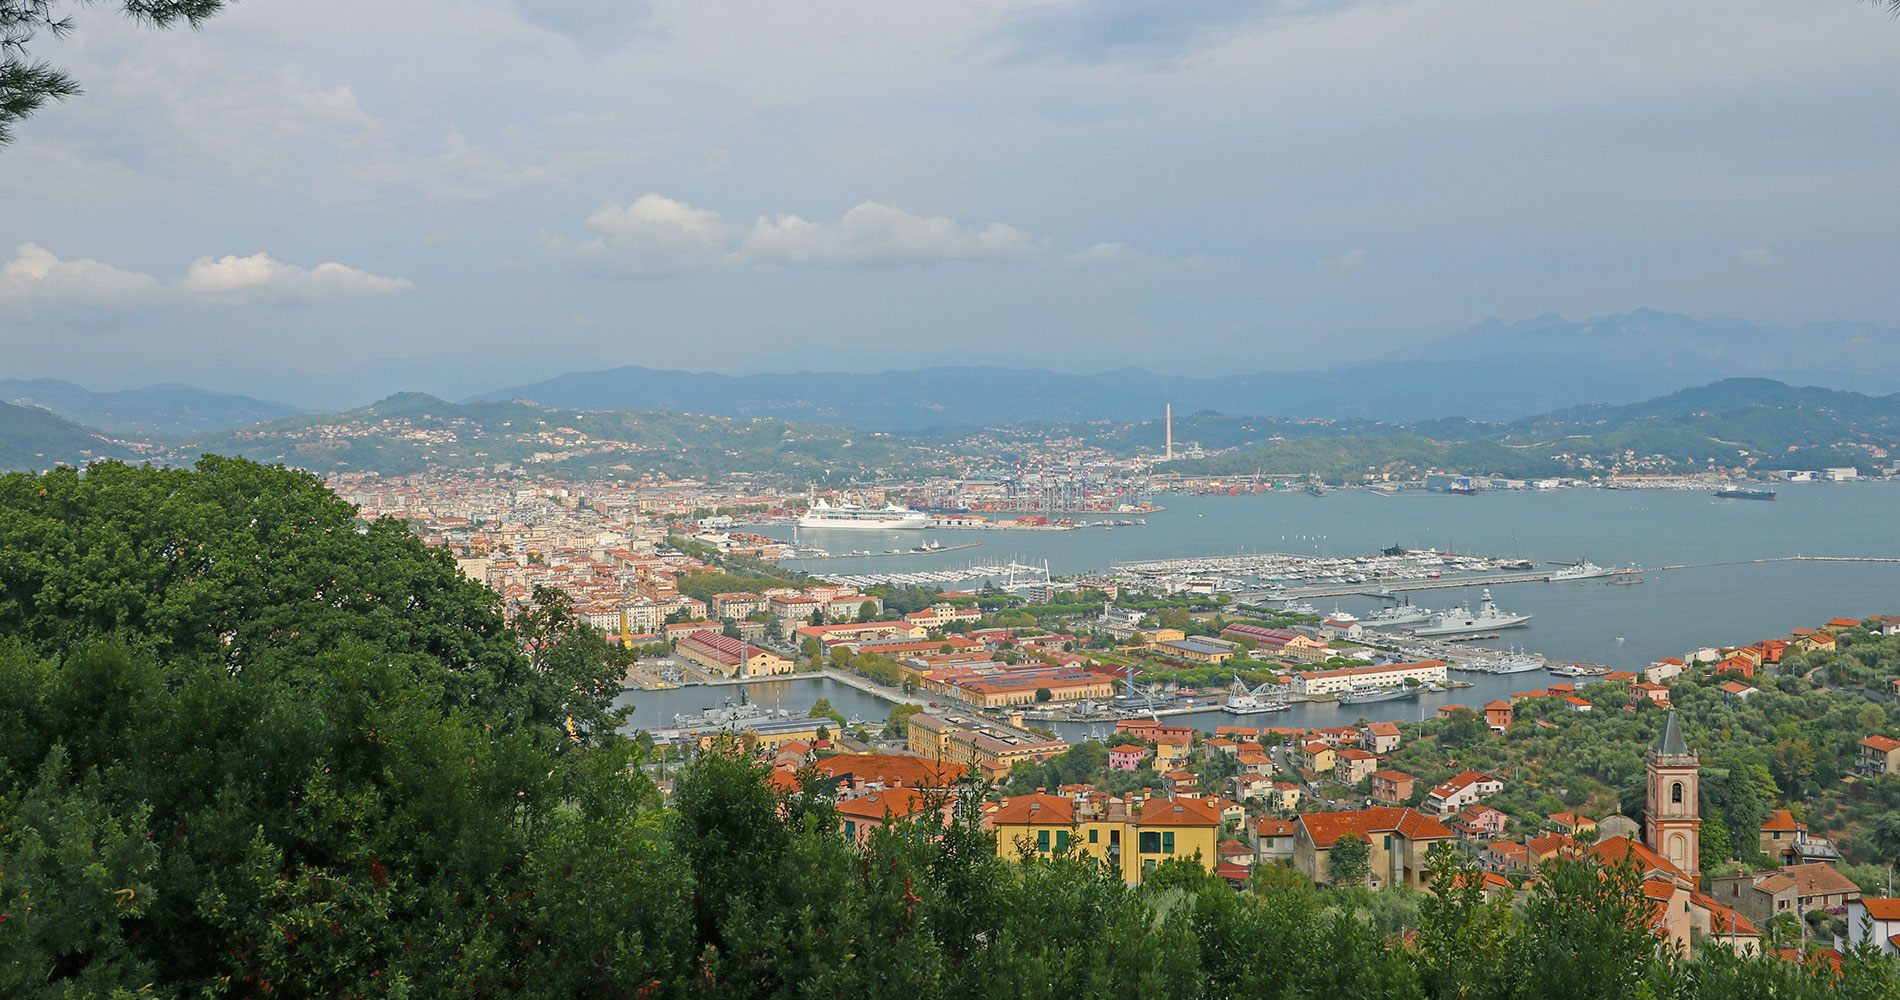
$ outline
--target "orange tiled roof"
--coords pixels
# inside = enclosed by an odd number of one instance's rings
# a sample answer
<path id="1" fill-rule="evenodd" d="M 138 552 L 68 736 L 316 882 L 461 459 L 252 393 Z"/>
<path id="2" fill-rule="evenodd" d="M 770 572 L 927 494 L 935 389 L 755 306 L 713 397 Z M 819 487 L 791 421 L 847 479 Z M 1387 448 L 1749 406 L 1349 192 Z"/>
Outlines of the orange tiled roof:
<path id="1" fill-rule="evenodd" d="M 991 816 L 990 820 L 993 825 L 1053 825 L 1066 826 L 1074 824 L 1073 805 L 1069 798 L 1041 793 L 1015 797 L 1002 804 Z"/>
<path id="2" fill-rule="evenodd" d="M 840 815 L 860 819 L 881 820 L 887 815 L 900 820 L 923 810 L 927 803 L 923 794 L 912 788 L 897 788 L 873 793 L 837 803 L 836 810 Z"/>
<path id="3" fill-rule="evenodd" d="M 1206 826 L 1219 827 L 1222 822 L 1218 810 L 1203 801 L 1181 797 L 1172 800 L 1156 797 L 1146 801 L 1136 822 L 1136 826 Z"/>
<path id="4" fill-rule="evenodd" d="M 1415 810 L 1398 807 L 1374 807 L 1360 810 L 1309 813 L 1299 817 L 1298 822 L 1306 827 L 1309 836 L 1317 848 L 1328 849 L 1342 836 L 1349 833 L 1369 839 L 1372 833 L 1395 832 L 1409 839 L 1449 839 L 1453 834 L 1443 824 Z"/>

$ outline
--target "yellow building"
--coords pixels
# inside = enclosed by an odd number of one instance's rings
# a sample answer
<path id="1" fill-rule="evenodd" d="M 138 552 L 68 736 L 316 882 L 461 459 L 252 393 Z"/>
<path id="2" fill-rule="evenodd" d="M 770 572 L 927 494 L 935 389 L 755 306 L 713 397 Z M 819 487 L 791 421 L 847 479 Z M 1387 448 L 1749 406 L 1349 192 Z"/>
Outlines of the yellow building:
<path id="1" fill-rule="evenodd" d="M 1172 858 L 1193 858 L 1210 872 L 1218 862 L 1217 837 L 1222 821 L 1217 806 L 1201 799 L 1155 796 L 1132 811 L 1117 806 L 1100 818 L 1080 819 L 1070 798 L 1040 793 L 1011 799 L 989 817 L 1001 857 L 1017 861 L 1030 854 L 1048 855 L 1071 849 L 1111 865 L 1127 883 L 1139 883 L 1157 865 Z"/>
<path id="2" fill-rule="evenodd" d="M 1318 741 L 1304 744 L 1293 751 L 1295 761 L 1303 770 L 1316 775 L 1330 774 L 1334 769 L 1338 761 L 1338 752 L 1328 744 Z"/>
<path id="3" fill-rule="evenodd" d="M 1157 734 L 1152 738 L 1155 745 L 1155 770 L 1166 771 L 1185 761 L 1189 755 L 1192 748 L 1192 736 L 1184 734 Z"/>
<path id="4" fill-rule="evenodd" d="M 920 713 L 911 717 L 908 724 L 909 750 L 929 759 L 952 762 L 983 770 L 986 776 L 993 778 L 1004 776 L 1016 760 L 1044 761 L 1067 750 L 1068 744 L 1015 726 L 1002 724 L 973 713 Z"/>

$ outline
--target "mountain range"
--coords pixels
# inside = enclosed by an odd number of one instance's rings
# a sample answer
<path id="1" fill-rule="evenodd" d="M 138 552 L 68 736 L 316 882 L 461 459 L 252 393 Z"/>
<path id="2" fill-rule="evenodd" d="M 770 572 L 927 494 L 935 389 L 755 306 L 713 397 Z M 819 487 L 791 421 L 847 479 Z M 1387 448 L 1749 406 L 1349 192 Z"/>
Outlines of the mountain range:
<path id="1" fill-rule="evenodd" d="M 236 395 L 213 392 L 172 382 L 128 390 L 97 392 L 66 381 L 54 379 L 0 379 L 0 400 L 50 411 L 67 419 L 109 433 L 172 438 L 182 438 L 287 417 L 304 411 L 292 406 Z"/>
<path id="2" fill-rule="evenodd" d="M 243 395 L 169 384 L 100 393 L 57 379 L 0 380 L 0 400 L 39 407 L 110 434 L 188 439 L 308 411 L 341 412 L 399 392 L 419 390 L 466 401 L 525 400 L 560 410 L 670 410 L 742 418 L 770 418 L 899 433 L 1076 421 L 1146 422 L 1172 403 L 1177 418 L 1204 410 L 1236 417 L 1414 422 L 1456 417 L 1500 423 L 1581 406 L 1634 404 L 1716 379 L 1746 375 L 1878 395 L 1900 390 L 1900 332 L 1868 324 L 1820 323 L 1793 329 L 1639 309 L 1631 313 L 1572 321 L 1551 314 L 1509 324 L 1492 320 L 1380 356 L 1350 360 L 1330 369 L 1246 371 L 1218 357 L 1201 362 L 1212 374 L 1160 374 L 1138 367 L 1086 374 L 976 364 L 881 372 L 817 371 L 739 375 L 629 367 L 568 373 L 481 392 L 482 372 L 513 370 L 532 378 L 555 367 L 542 356 L 505 365 L 493 359 L 453 358 L 430 364 L 370 360 L 341 375 L 316 376 L 275 369 L 257 373 Z M 1157 367 L 1179 368 L 1179 355 L 1157 361 Z M 274 401 L 317 399 L 317 407 Z"/>
<path id="3" fill-rule="evenodd" d="M 1451 417 L 1502 422 L 1584 404 L 1615 405 L 1642 401 L 1719 377 L 1754 376 L 1873 393 L 1900 391 L 1900 332 L 1864 324 L 1814 324 L 1795 330 L 1760 326 L 1743 321 L 1638 310 L 1629 314 L 1572 321 L 1549 315 L 1508 325 L 1494 320 L 1386 355 L 1327 370 L 1289 370 L 1197 376 L 1166 375 L 1132 367 L 1089 375 L 981 366 L 931 368 L 870 374 L 847 372 L 734 375 L 660 370 L 637 366 L 575 373 L 478 394 L 470 399 L 523 399 L 549 406 L 585 409 L 664 408 L 734 416 L 806 420 L 904 433 L 944 427 L 1000 426 L 1032 421 L 1146 420 L 1172 402 L 1176 415 L 1207 410 L 1229 415 L 1406 422 Z"/>

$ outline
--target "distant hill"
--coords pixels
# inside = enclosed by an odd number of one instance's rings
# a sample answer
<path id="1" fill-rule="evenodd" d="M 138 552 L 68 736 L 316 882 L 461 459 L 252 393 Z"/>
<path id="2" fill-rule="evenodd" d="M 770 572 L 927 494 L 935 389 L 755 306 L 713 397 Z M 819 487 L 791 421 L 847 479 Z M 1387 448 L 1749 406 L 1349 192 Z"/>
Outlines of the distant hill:
<path id="1" fill-rule="evenodd" d="M 1273 431 L 1220 455 L 1169 467 L 1175 471 L 1232 474 L 1262 469 L 1282 473 L 1313 472 L 1336 478 L 1374 469 L 1394 473 L 1433 469 L 1516 478 L 1598 474 L 1615 468 L 1625 472 L 1681 471 L 1716 466 L 1765 470 L 1855 466 L 1868 475 L 1890 464 L 1900 451 L 1900 393 L 1880 397 L 1816 387 L 1794 387 L 1773 379 L 1728 379 L 1629 405 L 1576 407 L 1506 423 L 1442 420 L 1405 426 L 1325 424 L 1314 427 L 1275 425 L 1259 429 Z M 1138 436 L 1153 437 L 1152 426 Z"/>
<path id="2" fill-rule="evenodd" d="M 0 403 L 0 471 L 43 470 L 61 464 L 77 466 L 102 458 L 137 459 L 140 455 L 139 445 L 115 440 L 43 409 Z"/>
<path id="3" fill-rule="evenodd" d="M 1525 378 L 1505 363 L 1367 364 L 1330 372 L 1296 371 L 1202 377 L 1166 376 L 1135 368 L 1085 375 L 990 367 L 945 367 L 876 374 L 816 372 L 738 376 L 629 367 L 564 375 L 536 383 L 478 394 L 480 400 L 526 399 L 542 405 L 583 409 L 655 408 L 744 417 L 772 417 L 899 432 L 1073 420 L 1137 421 L 1159 416 L 1170 402 L 1178 414 L 1206 410 L 1232 415 L 1403 421 L 1457 415 L 1498 421 L 1591 401 L 1632 402 L 1675 388 L 1680 383 L 1575 365 Z"/>
<path id="4" fill-rule="evenodd" d="M 298 416 L 205 436 L 172 453 L 173 460 L 188 461 L 201 452 L 241 456 L 267 463 L 284 463 L 317 472 L 374 471 L 386 474 L 413 474 L 427 471 L 482 473 L 511 469 L 562 478 L 634 478 L 650 472 L 682 477 L 751 474 L 788 480 L 821 480 L 933 468 L 947 463 L 940 452 L 888 435 L 815 424 L 763 419 L 749 420 L 644 410 L 581 412 L 508 402 L 453 403 L 423 394 L 405 392 L 342 414 Z"/>
<path id="5" fill-rule="evenodd" d="M 1878 394 L 1900 391 L 1900 331 L 1868 324 L 1834 322 L 1809 324 L 1796 328 L 1764 326 L 1729 317 L 1700 318 L 1640 308 L 1627 314 L 1569 320 L 1552 313 L 1508 325 L 1492 319 L 1455 334 L 1419 342 L 1378 359 L 1400 365 L 1424 361 L 1506 361 L 1528 376 L 1570 364 L 1665 379 L 1675 387 L 1697 385 L 1725 377 L 1750 376 L 1770 378 L 1791 384 L 1812 383 Z M 1567 400 L 1552 400 L 1552 408 L 1574 405 Z"/>
<path id="6" fill-rule="evenodd" d="M 938 367 L 873 374 L 816 371 L 738 376 L 629 367 L 569 374 L 478 394 L 473 400 L 529 399 L 542 405 L 583 409 L 655 408 L 731 416 L 780 418 L 901 432 L 1042 422 L 1148 420 L 1172 402 L 1177 415 L 1208 410 L 1230 416 L 1409 422 L 1454 417 L 1503 422 L 1578 406 L 1637 403 L 1721 377 L 1754 376 L 1877 393 L 1900 391 L 1900 332 L 1863 324 L 1815 324 L 1789 331 L 1726 318 L 1701 319 L 1647 309 L 1574 322 L 1551 314 L 1511 325 L 1492 320 L 1453 335 L 1419 341 L 1401 351 L 1332 369 L 1173 377 L 1131 368 L 1085 375 L 996 367 Z M 1208 360 L 1210 372 L 1226 368 L 1219 358 Z"/>
<path id="7" fill-rule="evenodd" d="M 41 407 L 73 421 L 111 433 L 147 436 L 183 437 L 203 434 L 294 415 L 302 411 L 295 407 L 244 396 L 212 392 L 173 382 L 129 390 L 98 392 L 59 379 L 0 379 L 0 399 L 17 404 Z"/>

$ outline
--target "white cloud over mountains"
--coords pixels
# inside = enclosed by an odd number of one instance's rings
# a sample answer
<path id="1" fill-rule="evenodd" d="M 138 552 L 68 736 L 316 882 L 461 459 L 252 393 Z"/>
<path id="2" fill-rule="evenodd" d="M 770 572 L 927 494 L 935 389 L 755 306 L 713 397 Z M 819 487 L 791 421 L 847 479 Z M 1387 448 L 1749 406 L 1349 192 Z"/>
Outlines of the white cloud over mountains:
<path id="1" fill-rule="evenodd" d="M 795 265 L 838 266 L 1011 256 L 1035 249 L 1025 232 L 1003 223 L 993 222 L 981 230 L 967 228 L 947 217 L 922 217 L 891 206 L 867 200 L 847 211 L 837 223 L 812 222 L 793 214 L 780 214 L 774 219 L 758 218 L 736 256 L 741 260 Z"/>
<path id="2" fill-rule="evenodd" d="M 82 301 L 112 307 L 135 304 L 161 292 L 160 282 L 148 275 L 123 270 L 92 259 L 62 260 L 49 250 L 31 242 L 20 245 L 13 259 L 0 268 L 0 303 Z"/>
<path id="3" fill-rule="evenodd" d="M 400 292 L 415 287 L 409 280 L 383 277 L 333 261 L 308 268 L 284 263 L 262 252 L 248 256 L 200 257 L 192 262 L 182 279 L 169 285 L 148 274 L 123 269 L 91 259 L 64 260 L 38 244 L 28 242 L 17 249 L 13 259 L 0 268 L 0 302 L 33 305 L 68 304 L 110 309 L 134 308 L 180 298 L 207 304 L 238 304 L 256 301 L 306 301 Z"/>
<path id="4" fill-rule="evenodd" d="M 206 256 L 195 259 L 179 285 L 181 289 L 218 301 L 283 300 L 327 299 L 368 294 L 389 294 L 414 288 L 407 279 L 381 277 L 337 262 L 326 262 L 310 268 L 283 263 L 262 252 L 246 257 L 229 255 L 216 259 Z"/>
<path id="5" fill-rule="evenodd" d="M 923 216 L 867 199 L 849 210 L 836 222 L 812 221 L 792 213 L 758 217 L 748 230 L 729 223 L 717 212 L 649 192 L 630 203 L 607 201 L 589 215 L 584 225 L 596 237 L 574 248 L 589 259 L 637 271 L 677 270 L 720 263 L 828 267 L 878 266 L 917 262 L 1007 257 L 1035 251 L 1036 243 L 1020 229 L 997 221 L 978 229 L 944 216 Z M 557 237 L 550 244 L 558 248 L 569 245 Z"/>

